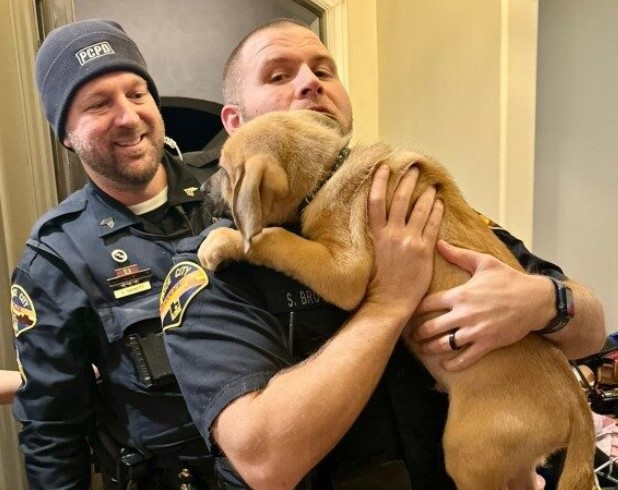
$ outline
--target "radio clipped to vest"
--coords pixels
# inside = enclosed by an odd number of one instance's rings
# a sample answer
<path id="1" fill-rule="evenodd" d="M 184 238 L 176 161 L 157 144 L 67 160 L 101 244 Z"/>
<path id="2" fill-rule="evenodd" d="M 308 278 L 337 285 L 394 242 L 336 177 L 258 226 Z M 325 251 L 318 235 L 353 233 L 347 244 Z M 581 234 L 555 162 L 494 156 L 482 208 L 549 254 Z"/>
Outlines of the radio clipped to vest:
<path id="1" fill-rule="evenodd" d="M 172 384 L 175 380 L 165 349 L 163 338 L 163 332 L 153 333 L 144 336 L 140 336 L 136 334 L 132 334 L 127 337 L 127 344 L 130 348 L 133 361 L 141 381 L 147 388 L 166 386 Z"/>

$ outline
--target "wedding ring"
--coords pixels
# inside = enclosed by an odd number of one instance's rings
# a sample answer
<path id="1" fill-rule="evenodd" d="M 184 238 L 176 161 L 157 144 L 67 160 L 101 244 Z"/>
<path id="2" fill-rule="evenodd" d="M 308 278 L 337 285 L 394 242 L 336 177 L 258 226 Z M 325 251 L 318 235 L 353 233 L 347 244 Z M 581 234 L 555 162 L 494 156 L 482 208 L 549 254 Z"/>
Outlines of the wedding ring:
<path id="1" fill-rule="evenodd" d="M 457 328 L 451 330 L 448 334 L 448 339 L 449 345 L 453 351 L 459 350 L 463 347 L 462 346 L 458 346 L 456 342 L 456 336 L 455 338 L 456 333 L 459 329 Z"/>

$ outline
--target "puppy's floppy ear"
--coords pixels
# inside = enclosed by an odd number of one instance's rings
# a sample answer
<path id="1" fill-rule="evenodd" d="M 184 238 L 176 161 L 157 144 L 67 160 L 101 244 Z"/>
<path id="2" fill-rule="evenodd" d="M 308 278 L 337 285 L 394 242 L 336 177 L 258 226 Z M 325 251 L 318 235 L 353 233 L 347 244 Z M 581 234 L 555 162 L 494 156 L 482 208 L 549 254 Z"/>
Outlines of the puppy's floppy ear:
<path id="1" fill-rule="evenodd" d="M 243 238 L 245 253 L 250 247 L 250 242 L 253 237 L 261 232 L 268 218 L 274 200 L 284 198 L 289 191 L 288 176 L 282 167 L 273 155 L 265 154 L 257 154 L 250 157 L 244 164 L 235 183 L 232 210 L 234 220 Z"/>

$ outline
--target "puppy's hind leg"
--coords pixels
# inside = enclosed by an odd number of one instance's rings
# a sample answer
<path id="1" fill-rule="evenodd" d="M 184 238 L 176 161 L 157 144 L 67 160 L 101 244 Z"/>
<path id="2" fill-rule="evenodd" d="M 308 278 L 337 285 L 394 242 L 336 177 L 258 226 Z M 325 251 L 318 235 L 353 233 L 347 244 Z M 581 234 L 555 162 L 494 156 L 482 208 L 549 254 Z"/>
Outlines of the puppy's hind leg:
<path id="1" fill-rule="evenodd" d="M 480 474 L 473 469 L 467 470 L 464 469 L 462 472 L 457 472 L 457 474 L 449 474 L 455 483 L 458 490 L 512 490 L 507 485 L 503 476 L 494 472 L 484 471 Z"/>
<path id="2" fill-rule="evenodd" d="M 489 490 L 539 490 L 535 470 L 536 464 L 527 458 L 518 461 L 521 457 L 517 450 L 509 451 L 506 447 L 500 448 L 488 442 L 482 445 L 460 445 L 456 448 L 451 444 L 451 450 L 446 452 L 446 459 L 447 469 L 457 486 L 458 490 L 470 490 L 474 489 Z"/>
<path id="3" fill-rule="evenodd" d="M 540 490 L 539 482 L 539 478 L 534 470 L 531 470 L 529 466 L 524 467 L 526 468 L 521 468 L 509 482 L 508 487 L 509 490 Z"/>
<path id="4" fill-rule="evenodd" d="M 458 490 L 508 490 L 507 481 L 502 470 L 502 464 L 495 465 L 497 459 L 503 458 L 495 458 L 495 453 L 490 456 L 486 452 L 491 449 L 485 447 L 478 451 L 478 446 L 471 447 L 461 440 L 461 444 L 445 446 L 445 462 L 447 471 L 449 475 L 455 483 Z"/>
<path id="5" fill-rule="evenodd" d="M 496 444 L 496 432 L 501 429 L 501 423 L 496 417 L 489 417 L 482 409 L 483 404 L 475 403 L 458 403 L 461 399 L 454 398 L 449 409 L 449 414 L 443 438 L 446 470 L 455 483 L 458 490 L 508 490 L 508 482 L 512 473 L 514 463 L 509 445 Z"/>

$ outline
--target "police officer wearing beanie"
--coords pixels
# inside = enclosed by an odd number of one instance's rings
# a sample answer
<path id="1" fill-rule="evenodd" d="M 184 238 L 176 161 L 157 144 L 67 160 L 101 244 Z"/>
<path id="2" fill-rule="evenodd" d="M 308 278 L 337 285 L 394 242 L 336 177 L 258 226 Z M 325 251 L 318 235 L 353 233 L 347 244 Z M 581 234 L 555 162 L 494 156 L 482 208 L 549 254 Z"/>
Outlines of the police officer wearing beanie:
<path id="1" fill-rule="evenodd" d="M 88 20 L 65 25 L 48 34 L 36 57 L 36 80 L 46 117 L 61 143 L 78 155 L 90 182 L 38 220 L 31 232 L 22 257 L 12 276 L 11 307 L 16 350 L 23 382 L 15 397 L 14 414 L 23 425 L 19 438 L 31 489 L 87 489 L 91 483 L 91 446 L 95 448 L 109 488 L 124 488 L 131 482 L 143 488 L 178 488 L 182 481 L 204 489 L 210 458 L 202 439 L 192 422 L 163 349 L 158 308 L 159 296 L 177 241 L 204 229 L 198 181 L 181 162 L 164 150 L 164 128 L 157 89 L 138 48 L 115 21 Z"/>

